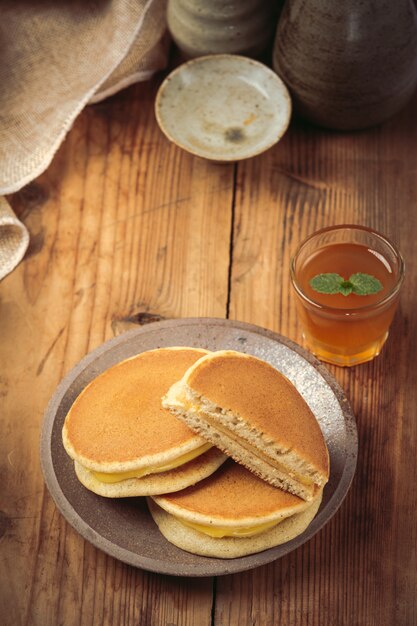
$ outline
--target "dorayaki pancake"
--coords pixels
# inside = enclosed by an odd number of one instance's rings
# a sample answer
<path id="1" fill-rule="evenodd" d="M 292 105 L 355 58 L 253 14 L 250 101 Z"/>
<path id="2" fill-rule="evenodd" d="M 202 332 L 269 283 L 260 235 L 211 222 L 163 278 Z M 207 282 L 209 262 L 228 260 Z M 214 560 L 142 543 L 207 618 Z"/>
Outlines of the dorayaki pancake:
<path id="1" fill-rule="evenodd" d="M 102 495 L 118 494 L 117 482 L 123 482 L 123 495 L 137 496 L 165 491 L 168 477 L 164 476 L 162 480 L 155 479 L 142 482 L 143 478 L 152 474 L 160 477 L 173 471 L 173 486 L 183 487 L 188 473 L 189 485 L 211 473 L 224 461 L 224 456 L 217 449 L 207 454 L 210 444 L 161 406 L 161 398 L 175 381 L 206 351 L 190 348 L 163 348 L 142 353 L 112 366 L 97 377 L 84 389 L 75 401 L 67 414 L 62 433 L 64 446 L 68 454 L 77 464 L 77 473 L 87 487 Z M 200 463 L 192 463 L 193 458 L 201 455 Z M 185 466 L 180 474 L 175 468 L 179 465 Z M 149 492 L 151 482 L 154 488 Z"/>
<path id="2" fill-rule="evenodd" d="M 234 558 L 261 551 L 289 541 L 303 532 L 317 513 L 322 497 L 322 490 L 317 488 L 313 500 L 309 502 L 273 486 L 260 479 L 241 465 L 229 460 L 210 477 L 193 486 L 172 494 L 155 496 L 148 499 L 149 509 L 162 534 L 172 543 L 178 547 L 195 554 L 220 558 Z"/>
<path id="3" fill-rule="evenodd" d="M 188 426 L 211 442 L 227 454 L 273 485 L 284 489 L 309 501 L 313 499 L 317 487 L 323 487 L 329 478 L 329 458 L 326 444 L 318 422 L 307 404 L 291 382 L 271 365 L 255 357 L 232 351 L 221 351 L 204 355 L 189 368 L 180 381 L 172 386 L 163 400 L 163 405 L 183 420 Z"/>
<path id="4" fill-rule="evenodd" d="M 173 469 L 163 472 L 144 475 L 140 478 L 129 478 L 115 482 L 107 483 L 97 479 L 92 472 L 75 461 L 74 464 L 77 477 L 84 486 L 98 495 L 111 498 L 120 498 L 134 496 L 146 496 L 163 493 L 169 493 L 177 491 L 194 484 L 210 475 L 217 470 L 226 458 L 217 448 L 213 447 L 206 452 L 194 459 Z"/>

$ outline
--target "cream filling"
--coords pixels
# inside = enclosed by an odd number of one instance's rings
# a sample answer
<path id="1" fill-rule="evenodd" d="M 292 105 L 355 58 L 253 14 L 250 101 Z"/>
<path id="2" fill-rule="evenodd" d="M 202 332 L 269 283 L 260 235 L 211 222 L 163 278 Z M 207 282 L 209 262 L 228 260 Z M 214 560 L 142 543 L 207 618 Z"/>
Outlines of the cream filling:
<path id="1" fill-rule="evenodd" d="M 243 526 L 227 527 L 219 525 L 212 525 L 200 524 L 184 520 L 174 516 L 179 522 L 190 528 L 214 538 L 233 537 L 250 537 L 264 532 L 279 524 L 281 520 L 275 520 L 271 522 L 247 526 Z"/>
<path id="2" fill-rule="evenodd" d="M 105 483 L 115 483 L 134 478 L 140 478 L 146 475 L 165 472 L 176 468 L 196 458 L 214 446 L 209 442 L 208 442 L 187 453 L 183 454 L 169 462 L 147 466 L 143 468 L 118 473 L 100 472 L 88 470 L 98 481 Z"/>
<path id="3" fill-rule="evenodd" d="M 186 383 L 179 381 L 170 388 L 162 403 L 164 407 L 181 414 L 185 412 L 190 414 L 193 418 L 198 420 L 201 414 L 205 422 L 215 430 L 219 431 L 225 438 L 240 446 L 249 453 L 271 467 L 308 488 L 317 485 L 321 486 L 323 482 L 321 479 L 304 474 L 294 470 L 284 463 L 269 455 L 265 454 L 263 450 L 255 447 L 240 433 L 238 438 L 233 438 L 231 435 L 234 430 L 232 426 L 228 427 L 223 425 L 221 421 L 212 416 L 212 412 L 218 412 L 222 415 L 227 415 L 221 408 L 211 403 L 213 407 L 213 411 L 207 411 L 204 405 L 204 397 L 200 396 L 200 402 L 197 404 L 195 396 L 198 394 L 192 390 Z M 214 444 L 219 446 L 219 441 Z"/>
<path id="4" fill-rule="evenodd" d="M 241 437 L 238 439 L 231 438 L 231 431 L 214 419 L 208 414 L 200 409 L 196 405 L 186 402 L 186 410 L 194 413 L 196 418 L 199 412 L 204 414 L 204 419 L 213 429 L 218 431 L 224 436 L 226 440 L 228 439 L 242 447 L 249 453 L 275 469 L 286 475 L 290 478 L 295 480 L 305 486 L 310 487 L 314 485 L 315 481 L 309 477 L 298 473 L 290 469 L 282 463 L 266 455 L 263 451 L 258 449 L 253 446 L 246 440 Z"/>

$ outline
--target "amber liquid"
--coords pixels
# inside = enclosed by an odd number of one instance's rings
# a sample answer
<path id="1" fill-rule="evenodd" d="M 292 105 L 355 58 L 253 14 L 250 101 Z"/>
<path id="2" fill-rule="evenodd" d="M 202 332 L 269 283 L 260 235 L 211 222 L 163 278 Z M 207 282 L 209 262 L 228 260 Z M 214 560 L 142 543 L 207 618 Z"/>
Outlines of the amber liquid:
<path id="1" fill-rule="evenodd" d="M 322 247 L 310 256 L 306 260 L 296 271 L 296 277 L 302 292 L 317 305 L 310 303 L 305 299 L 298 296 L 298 306 L 305 338 L 310 349 L 322 360 L 341 365 L 354 365 L 371 359 L 378 354 L 388 335 L 388 330 L 396 308 L 398 297 L 394 297 L 387 302 L 382 302 L 391 291 L 397 280 L 395 273 L 383 256 L 363 245 L 352 243 L 335 243 Z M 319 294 L 308 283 L 315 275 L 330 272 L 339 274 L 346 280 L 353 274 L 359 272 L 369 274 L 379 279 L 383 286 L 382 290 L 376 294 L 366 296 L 334 294 Z"/>

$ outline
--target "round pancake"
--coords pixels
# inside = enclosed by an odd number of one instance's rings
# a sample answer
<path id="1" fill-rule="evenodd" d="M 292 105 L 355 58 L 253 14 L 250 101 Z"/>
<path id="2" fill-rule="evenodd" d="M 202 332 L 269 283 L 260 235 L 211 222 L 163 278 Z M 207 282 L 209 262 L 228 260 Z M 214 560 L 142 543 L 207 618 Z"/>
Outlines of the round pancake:
<path id="1" fill-rule="evenodd" d="M 69 456 L 86 468 L 101 472 L 122 472 L 170 462 L 179 456 L 192 451 L 206 443 L 205 439 L 196 434 L 161 405 L 161 398 L 173 383 L 178 380 L 191 365 L 207 351 L 191 348 L 159 348 L 145 352 L 112 366 L 97 377 L 82 391 L 71 407 L 66 417 L 62 434 L 64 446 Z"/>
<path id="2" fill-rule="evenodd" d="M 202 455 L 183 465 L 165 472 L 149 474 L 140 478 L 132 478 L 109 484 L 99 480 L 87 469 L 75 461 L 75 471 L 80 482 L 89 490 L 101 496 L 112 498 L 147 496 L 164 493 L 169 493 L 186 488 L 207 477 L 217 470 L 226 458 L 218 449 L 213 447 Z"/>
<path id="3" fill-rule="evenodd" d="M 219 558 L 236 558 L 262 551 L 289 541 L 304 532 L 317 513 L 322 499 L 322 490 L 318 490 L 313 502 L 307 502 L 270 485 L 257 478 L 240 465 L 228 461 L 210 477 L 191 487 L 177 493 L 148 498 L 148 507 L 155 522 L 166 539 L 183 550 L 203 556 Z M 213 537 L 188 526 L 175 516 L 180 514 L 183 521 L 209 524 L 225 526 L 262 524 L 273 519 L 279 521 L 276 525 L 256 535 L 245 537 Z"/>
<path id="4" fill-rule="evenodd" d="M 236 525 L 249 526 L 279 520 L 309 508 L 310 503 L 292 494 L 275 487 L 264 481 L 241 465 L 229 459 L 226 463 L 208 478 L 191 487 L 175 493 L 155 496 L 154 500 L 161 507 L 169 513 L 192 523 L 235 527 Z"/>
<path id="5" fill-rule="evenodd" d="M 147 503 L 152 516 L 160 531 L 168 541 L 183 550 L 198 555 L 216 558 L 236 558 L 256 553 L 290 541 L 304 532 L 314 518 L 319 508 L 321 498 L 314 500 L 310 505 L 308 509 L 285 519 L 274 527 L 258 535 L 250 537 L 232 537 L 214 538 L 186 526 L 158 506 L 150 497 Z"/>

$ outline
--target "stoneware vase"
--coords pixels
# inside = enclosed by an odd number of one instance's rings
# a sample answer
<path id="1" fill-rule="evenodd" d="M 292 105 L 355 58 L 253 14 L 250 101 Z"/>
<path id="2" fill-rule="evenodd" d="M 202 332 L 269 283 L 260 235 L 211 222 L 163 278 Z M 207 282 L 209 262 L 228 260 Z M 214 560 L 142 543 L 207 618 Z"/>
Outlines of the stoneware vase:
<path id="1" fill-rule="evenodd" d="M 324 127 L 339 129 L 358 129 L 374 125 L 390 117 L 402 108 L 414 93 L 417 83 L 417 23 L 416 10 L 412 0 L 287 0 L 278 23 L 273 53 L 273 67 L 286 84 L 293 98 L 294 109 L 305 118 Z"/>
<path id="2" fill-rule="evenodd" d="M 168 27 L 176 44 L 186 58 L 191 58 L 204 55 L 221 53 L 238 54 L 259 58 L 272 41 L 274 34 L 276 22 L 277 10 L 275 3 L 270 0 L 168 0 L 167 11 Z"/>

